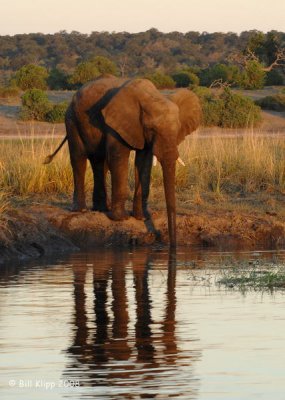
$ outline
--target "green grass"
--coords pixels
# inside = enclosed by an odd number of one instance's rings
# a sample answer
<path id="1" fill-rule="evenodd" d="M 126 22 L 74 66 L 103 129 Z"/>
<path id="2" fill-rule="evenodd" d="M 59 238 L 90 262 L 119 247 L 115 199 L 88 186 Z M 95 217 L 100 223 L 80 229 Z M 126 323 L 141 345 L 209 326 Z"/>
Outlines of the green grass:
<path id="1" fill-rule="evenodd" d="M 276 269 L 262 270 L 257 268 L 249 269 L 243 269 L 237 268 L 230 271 L 224 271 L 224 277 L 217 281 L 219 285 L 224 285 L 229 288 L 235 288 L 239 290 L 244 291 L 251 289 L 256 290 L 264 290 L 285 289 L 285 273 L 284 266 L 282 269 L 281 267 Z"/>

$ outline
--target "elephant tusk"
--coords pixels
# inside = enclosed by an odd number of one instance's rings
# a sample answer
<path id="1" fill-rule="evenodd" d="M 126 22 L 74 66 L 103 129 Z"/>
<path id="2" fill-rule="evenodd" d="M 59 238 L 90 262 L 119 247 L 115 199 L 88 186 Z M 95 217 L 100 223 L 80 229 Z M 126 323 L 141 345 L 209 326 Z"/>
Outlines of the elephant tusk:
<path id="1" fill-rule="evenodd" d="M 186 167 L 185 166 L 185 163 L 183 161 L 179 156 L 177 160 L 182 166 Z"/>
<path id="2" fill-rule="evenodd" d="M 156 166 L 157 164 L 157 157 L 155 156 L 153 156 L 153 166 Z"/>

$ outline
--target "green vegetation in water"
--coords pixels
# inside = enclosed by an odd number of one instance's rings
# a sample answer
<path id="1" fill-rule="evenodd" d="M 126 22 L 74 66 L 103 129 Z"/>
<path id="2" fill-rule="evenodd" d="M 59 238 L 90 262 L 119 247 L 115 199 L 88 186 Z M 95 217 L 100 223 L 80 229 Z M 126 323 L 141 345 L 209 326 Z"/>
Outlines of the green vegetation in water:
<path id="1" fill-rule="evenodd" d="M 251 289 L 256 290 L 264 290 L 285 289 L 285 268 L 277 267 L 264 270 L 256 267 L 250 269 L 238 268 L 231 269 L 230 271 L 224 271 L 224 276 L 217 283 L 220 285 L 224 285 L 229 288 L 237 289 L 242 291 L 246 291 Z"/>

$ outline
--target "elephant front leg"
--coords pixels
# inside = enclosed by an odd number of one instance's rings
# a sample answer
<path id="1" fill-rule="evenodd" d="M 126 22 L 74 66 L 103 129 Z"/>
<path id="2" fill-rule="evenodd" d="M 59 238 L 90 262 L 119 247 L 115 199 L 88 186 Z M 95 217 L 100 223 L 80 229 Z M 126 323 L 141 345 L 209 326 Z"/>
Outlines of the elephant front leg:
<path id="1" fill-rule="evenodd" d="M 150 181 L 153 157 L 152 148 L 148 148 L 136 152 L 135 165 L 135 189 L 133 203 L 133 214 L 136 219 L 149 219 L 150 214 L 147 208 L 147 204 L 149 195 Z"/>
<path id="2" fill-rule="evenodd" d="M 86 210 L 85 191 L 85 175 L 86 169 L 87 159 L 84 155 L 80 157 L 76 158 L 71 158 L 71 162 L 73 170 L 74 186 L 73 204 L 72 211 L 82 211 Z"/>
<path id="3" fill-rule="evenodd" d="M 117 139 L 111 135 L 108 135 L 107 142 L 107 153 L 108 163 L 111 175 L 112 193 L 111 209 L 110 218 L 114 220 L 123 220 L 128 218 L 128 215 L 125 210 L 125 203 L 127 199 L 128 191 L 128 163 L 130 151 L 129 147 L 122 143 Z"/>
<path id="4" fill-rule="evenodd" d="M 93 211 L 97 211 L 104 212 L 109 211 L 109 205 L 106 186 L 106 175 L 108 171 L 108 167 L 105 159 L 101 160 L 97 160 L 93 158 L 90 158 L 90 162 L 92 167 L 94 179 L 93 200 Z"/>

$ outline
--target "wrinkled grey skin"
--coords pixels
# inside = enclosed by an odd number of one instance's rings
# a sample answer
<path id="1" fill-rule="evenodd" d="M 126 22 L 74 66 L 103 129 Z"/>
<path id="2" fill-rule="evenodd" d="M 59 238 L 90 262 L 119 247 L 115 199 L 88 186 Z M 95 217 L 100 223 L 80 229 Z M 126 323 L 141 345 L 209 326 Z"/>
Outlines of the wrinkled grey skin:
<path id="1" fill-rule="evenodd" d="M 85 85 L 75 94 L 66 114 L 66 129 L 74 180 L 73 211 L 80 211 L 86 209 L 84 183 L 87 159 L 89 160 L 94 174 L 93 210 L 102 211 L 109 211 L 105 180 L 106 174 L 109 168 L 111 174 L 112 190 L 111 208 L 110 217 L 115 220 L 121 220 L 126 219 L 125 204 L 127 197 L 128 160 L 131 149 L 136 151 L 135 164 L 135 189 L 133 203 L 133 216 L 138 219 L 148 218 L 147 202 L 149 193 L 150 179 L 153 155 L 155 155 L 162 166 L 165 196 L 167 209 L 169 235 L 171 247 L 176 245 L 175 169 L 178 153 L 177 146 L 184 138 L 199 126 L 201 115 L 201 108 L 197 97 L 187 89 L 181 89 L 165 95 L 158 91 L 152 83 L 145 79 L 123 79 L 110 76 L 103 76 Z M 49 163 L 61 146 L 47 159 Z"/>

